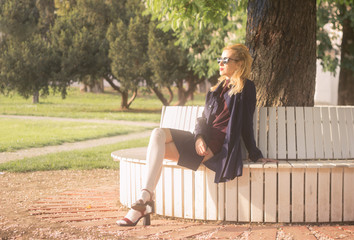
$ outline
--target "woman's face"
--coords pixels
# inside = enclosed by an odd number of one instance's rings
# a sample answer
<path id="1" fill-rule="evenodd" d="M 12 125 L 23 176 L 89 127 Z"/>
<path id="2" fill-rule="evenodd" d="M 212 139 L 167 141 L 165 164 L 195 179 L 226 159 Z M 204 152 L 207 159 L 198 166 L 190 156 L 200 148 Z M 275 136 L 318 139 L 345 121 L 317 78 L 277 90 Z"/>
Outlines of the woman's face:
<path id="1" fill-rule="evenodd" d="M 229 78 L 231 78 L 234 72 L 240 68 L 241 61 L 237 61 L 237 59 L 235 58 L 232 50 L 224 50 L 221 57 L 222 59 L 227 58 L 229 58 L 229 60 L 227 64 L 224 64 L 224 62 L 222 60 L 219 64 L 220 77 L 221 76 L 225 76 Z"/>

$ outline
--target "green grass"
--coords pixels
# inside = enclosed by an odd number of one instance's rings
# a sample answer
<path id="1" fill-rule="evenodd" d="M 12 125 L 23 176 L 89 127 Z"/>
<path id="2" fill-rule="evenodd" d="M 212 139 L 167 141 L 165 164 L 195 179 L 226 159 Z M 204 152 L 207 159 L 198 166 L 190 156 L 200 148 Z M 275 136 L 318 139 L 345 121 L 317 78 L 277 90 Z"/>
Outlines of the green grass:
<path id="1" fill-rule="evenodd" d="M 159 122 L 162 105 L 155 95 L 141 92 L 131 106 L 131 110 L 121 111 L 120 106 L 121 96 L 108 88 L 104 94 L 81 93 L 77 87 L 70 87 L 66 99 L 62 99 L 60 94 L 52 94 L 45 98 L 40 97 L 40 104 L 32 104 L 31 99 L 25 99 L 15 93 L 10 96 L 0 95 L 0 115 L 17 115 L 40 116 L 75 118 L 141 121 Z M 80 123 L 67 121 L 33 120 L 25 120 L 5 118 L 0 118 L 0 151 L 12 151 L 25 148 L 38 147 L 61 144 L 65 142 L 73 142 L 102 137 L 141 131 L 147 128 L 121 126 L 110 124 Z M 119 149 L 143 146 L 147 145 L 148 139 L 139 139 L 116 144 L 83 150 L 57 153 L 0 164 L 0 171 L 7 171 L 20 172 L 54 170 L 70 169 L 119 168 L 119 163 L 113 161 L 110 156 L 111 152 Z M 193 101 L 189 101 L 186 105 L 204 105 L 205 94 L 195 94 Z M 171 105 L 176 103 L 177 94 L 175 89 L 175 100 Z"/>
<path id="2" fill-rule="evenodd" d="M 54 170 L 79 170 L 102 169 L 119 169 L 119 162 L 112 161 L 111 152 L 118 150 L 127 148 L 147 146 L 148 142 L 148 138 L 138 140 L 132 140 L 119 143 L 91 148 L 87 150 L 78 150 L 56 153 L 14 161 L 0 164 L 0 171 L 15 172 L 49 171 Z"/>
<path id="3" fill-rule="evenodd" d="M 116 120 L 144 121 L 159 122 L 162 105 L 161 103 L 154 94 L 144 94 L 140 93 L 131 106 L 131 109 L 124 111 L 120 110 L 120 103 L 121 99 L 120 95 L 108 88 L 104 94 L 84 93 L 80 92 L 77 87 L 72 87 L 68 89 L 68 94 L 66 99 L 62 99 L 60 94 L 50 95 L 45 98 L 42 97 L 39 104 L 32 104 L 31 99 L 25 99 L 15 93 L 10 96 L 0 95 L 0 114 L 7 115 L 20 115 L 43 116 L 79 118 L 109 119 Z M 205 96 L 204 94 L 195 94 L 195 100 L 187 102 L 188 105 L 203 105 Z M 175 100 L 172 104 L 176 102 Z"/>
<path id="4" fill-rule="evenodd" d="M 20 119 L 0 118 L 0 152 L 14 151 L 20 149 L 35 147 L 41 147 L 51 145 L 59 145 L 65 142 L 73 142 L 110 136 L 120 135 L 150 129 L 146 127 L 126 126 L 111 124 L 77 122 L 63 121 L 39 120 L 24 120 Z"/>

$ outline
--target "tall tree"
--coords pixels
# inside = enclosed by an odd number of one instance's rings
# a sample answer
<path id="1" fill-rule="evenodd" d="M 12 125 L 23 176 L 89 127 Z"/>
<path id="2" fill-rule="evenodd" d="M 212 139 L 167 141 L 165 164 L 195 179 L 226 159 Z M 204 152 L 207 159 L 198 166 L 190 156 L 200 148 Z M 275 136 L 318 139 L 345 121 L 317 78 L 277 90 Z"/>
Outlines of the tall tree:
<path id="1" fill-rule="evenodd" d="M 0 2 L 0 31 L 6 36 L 1 39 L 2 50 L 0 54 L 0 66 L 1 70 L 0 79 L 3 92 L 13 90 L 18 91 L 22 96 L 27 97 L 33 94 L 33 103 L 39 102 L 39 92 L 43 95 L 47 95 L 49 86 L 62 86 L 54 76 L 53 72 L 57 71 L 57 58 L 50 49 L 49 43 L 47 38 L 49 30 L 54 21 L 54 4 L 53 0 L 49 1 L 33 0 L 26 0 L 22 1 L 18 0 L 5 0 Z M 64 92 L 66 90 L 60 89 Z"/>
<path id="2" fill-rule="evenodd" d="M 27 41 L 20 42 L 10 41 L 6 41 L 6 49 L 1 53 L 0 66 L 1 71 L 0 76 L 3 92 L 7 90 L 15 90 L 22 96 L 26 98 L 33 96 L 33 102 L 36 103 L 38 102 L 39 93 L 43 95 L 49 95 L 49 86 L 54 86 L 55 82 L 51 82 L 53 72 L 57 71 L 56 67 L 57 59 L 53 53 L 47 42 L 43 40 L 40 34 L 31 35 Z"/>
<path id="3" fill-rule="evenodd" d="M 97 83 L 97 79 L 101 80 L 109 65 L 108 54 L 108 43 L 105 37 L 106 32 L 112 17 L 111 11 L 113 11 L 110 6 L 101 1 L 83 0 L 69 2 L 71 7 L 64 7 L 59 4 L 59 9 L 64 8 L 56 20 L 51 32 L 51 39 L 53 47 L 61 58 L 61 63 L 60 65 L 61 71 L 60 75 L 67 80 L 79 81 L 83 81 L 89 86 L 94 87 Z"/>
<path id="4" fill-rule="evenodd" d="M 119 84 L 115 84 L 112 79 L 107 79 L 111 86 L 119 92 L 122 96 L 121 107 L 123 109 L 128 109 L 137 95 L 139 83 L 143 80 L 145 75 L 149 73 L 148 64 L 148 58 L 147 54 L 148 48 L 148 28 L 150 19 L 146 16 L 142 16 L 143 6 L 139 1 L 134 4 L 131 2 L 125 6 L 128 11 L 128 18 L 119 19 L 117 24 L 111 24 L 107 33 L 107 38 L 109 42 L 110 49 L 109 50 L 109 56 L 111 60 L 111 66 L 112 72 Z M 129 100 L 129 91 L 132 91 L 132 95 Z"/>
<path id="5" fill-rule="evenodd" d="M 249 0 L 248 5 L 248 14 L 246 42 L 254 59 L 252 73 L 257 86 L 257 94 L 258 104 L 264 106 L 312 106 L 314 103 L 315 81 L 316 73 L 316 0 L 285 1 L 283 0 Z"/>
<path id="6" fill-rule="evenodd" d="M 157 27 L 157 21 L 151 21 L 149 25 L 148 44 L 148 51 L 149 67 L 151 71 L 151 75 L 149 79 L 146 79 L 149 86 L 155 93 L 156 95 L 162 103 L 162 104 L 166 106 L 170 104 L 173 99 L 173 92 L 170 86 L 172 86 L 175 79 L 179 78 L 178 73 L 177 69 L 180 63 L 179 60 L 180 53 L 180 49 L 175 45 L 176 39 L 173 35 L 172 31 L 165 32 L 158 28 Z M 169 95 L 169 99 L 167 100 L 160 90 L 164 87 L 168 88 Z"/>

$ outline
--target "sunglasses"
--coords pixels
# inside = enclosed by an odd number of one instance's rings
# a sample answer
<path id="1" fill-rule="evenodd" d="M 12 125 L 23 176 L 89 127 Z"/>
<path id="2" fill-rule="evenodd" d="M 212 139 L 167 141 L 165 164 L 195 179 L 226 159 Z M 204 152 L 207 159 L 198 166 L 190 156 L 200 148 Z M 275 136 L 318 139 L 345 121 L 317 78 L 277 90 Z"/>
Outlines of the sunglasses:
<path id="1" fill-rule="evenodd" d="M 238 60 L 226 57 L 223 58 L 219 57 L 218 59 L 217 57 L 217 62 L 219 65 L 222 61 L 224 65 L 225 64 L 229 64 L 227 63 L 231 60 L 236 61 L 240 61 Z"/>

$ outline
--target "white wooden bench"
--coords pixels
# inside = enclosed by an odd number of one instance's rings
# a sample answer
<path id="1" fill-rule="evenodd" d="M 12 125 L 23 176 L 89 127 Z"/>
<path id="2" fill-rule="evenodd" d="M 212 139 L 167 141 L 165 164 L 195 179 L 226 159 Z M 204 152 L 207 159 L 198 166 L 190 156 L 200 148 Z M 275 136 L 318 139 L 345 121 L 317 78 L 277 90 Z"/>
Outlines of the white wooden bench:
<path id="1" fill-rule="evenodd" d="M 255 139 L 264 156 L 280 160 L 278 164 L 274 163 L 263 164 L 244 161 L 244 167 L 243 176 L 226 183 L 214 184 L 214 173 L 202 165 L 196 172 L 181 167 L 170 161 L 165 160 L 161 177 L 156 190 L 156 213 L 163 216 L 167 216 L 192 219 L 246 222 L 350 222 L 354 220 L 354 107 L 262 107 L 255 110 L 254 119 Z M 128 207 L 135 201 L 140 191 L 145 172 L 145 148 L 123 150 L 111 153 L 114 160 L 120 161 L 120 200 L 122 204 Z M 160 126 L 167 128 L 174 128 L 193 131 L 196 118 L 202 114 L 203 107 L 163 107 Z"/>

